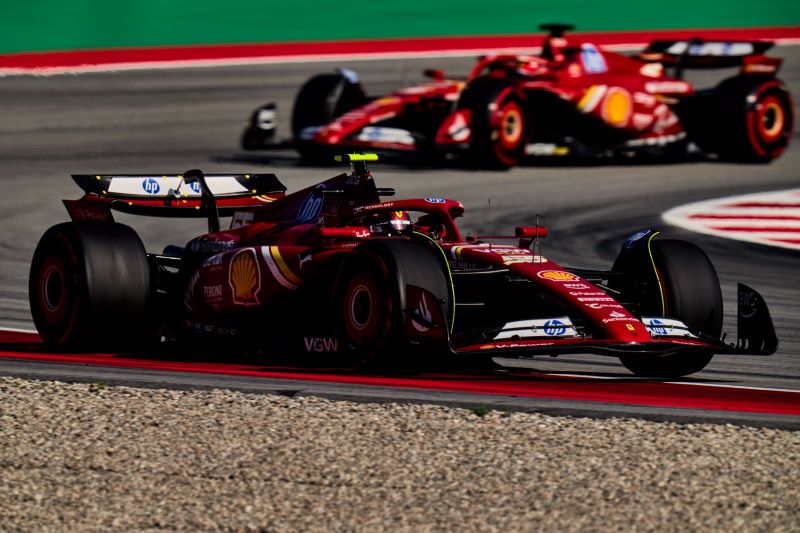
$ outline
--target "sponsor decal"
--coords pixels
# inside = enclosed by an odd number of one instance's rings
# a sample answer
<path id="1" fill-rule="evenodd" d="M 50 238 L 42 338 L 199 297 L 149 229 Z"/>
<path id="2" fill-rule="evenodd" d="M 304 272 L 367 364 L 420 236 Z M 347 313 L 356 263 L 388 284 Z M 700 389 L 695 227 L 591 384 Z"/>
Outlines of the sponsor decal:
<path id="1" fill-rule="evenodd" d="M 481 265 L 460 261 L 450 260 L 449 262 L 452 270 L 463 271 L 478 270 L 482 270 L 488 268 Z"/>
<path id="2" fill-rule="evenodd" d="M 504 265 L 529 263 L 535 263 L 539 264 L 547 262 L 547 259 L 541 256 L 525 255 L 501 255 Z"/>
<path id="3" fill-rule="evenodd" d="M 648 325 L 648 329 L 653 333 L 657 335 L 666 335 L 668 332 L 667 326 L 666 328 L 661 321 L 657 319 L 652 319 Z"/>
<path id="4" fill-rule="evenodd" d="M 614 299 L 610 297 L 578 297 L 577 300 L 583 302 L 614 302 Z"/>
<path id="5" fill-rule="evenodd" d="M 216 254 L 230 250 L 235 246 L 236 242 L 233 240 L 227 240 L 227 241 L 212 239 L 202 237 L 192 241 L 189 246 L 190 251 L 197 253 L 212 253 Z"/>
<path id="6" fill-rule="evenodd" d="M 202 263 L 202 267 L 207 268 L 221 265 L 223 261 L 222 262 L 223 257 L 222 254 L 217 254 L 212 256 L 207 259 Z"/>
<path id="7" fill-rule="evenodd" d="M 623 308 L 623 306 L 617 303 L 590 303 L 586 306 L 593 309 L 616 308 Z"/>
<path id="8" fill-rule="evenodd" d="M 312 192 L 312 193 L 308 195 L 300 206 L 295 221 L 298 224 L 315 223 L 318 219 L 322 208 L 323 200 L 322 195 L 316 194 Z"/>
<path id="9" fill-rule="evenodd" d="M 629 123 L 633 109 L 630 92 L 620 87 L 611 87 L 608 90 L 601 109 L 601 115 L 606 122 L 615 127 L 624 127 Z"/>
<path id="10" fill-rule="evenodd" d="M 356 138 L 357 140 L 370 143 L 384 143 L 399 144 L 409 146 L 414 146 L 416 142 L 411 132 L 402 129 L 385 127 L 368 126 L 363 128 Z"/>
<path id="11" fill-rule="evenodd" d="M 667 105 L 661 104 L 654 111 L 654 115 L 656 119 L 652 129 L 656 133 L 660 133 L 677 123 L 678 119 L 677 117 Z"/>
<path id="12" fill-rule="evenodd" d="M 307 253 L 305 254 L 300 256 L 299 259 L 299 270 L 302 270 L 303 266 L 303 264 L 309 261 L 313 261 L 313 254 L 311 253 Z"/>
<path id="13" fill-rule="evenodd" d="M 628 323 L 627 325 L 626 323 L 626 329 L 633 332 L 635 330 L 635 326 L 634 328 L 633 324 Z"/>
<path id="14" fill-rule="evenodd" d="M 607 323 L 624 321 L 628 321 L 631 319 L 627 317 L 619 317 L 617 318 L 607 318 L 602 320 L 603 323 Z"/>
<path id="15" fill-rule="evenodd" d="M 593 44 L 586 43 L 581 46 L 581 61 L 583 64 L 584 68 L 587 73 L 604 73 L 608 71 L 608 68 L 605 60 L 603 56 Z"/>
<path id="16" fill-rule="evenodd" d="M 549 280 L 558 282 L 577 281 L 579 280 L 578 276 L 568 272 L 563 271 L 549 270 L 537 272 L 538 277 Z"/>
<path id="17" fill-rule="evenodd" d="M 217 299 L 222 297 L 222 285 L 214 285 L 210 286 L 204 285 L 203 288 L 203 295 L 206 300 L 212 299 Z"/>
<path id="18" fill-rule="evenodd" d="M 420 301 L 416 311 L 417 311 L 418 315 L 429 323 L 431 323 L 432 319 L 432 315 L 429 308 L 424 292 L 420 292 Z M 430 328 L 416 321 L 412 315 L 412 324 L 415 330 L 421 333 L 427 332 Z"/>
<path id="19" fill-rule="evenodd" d="M 548 319 L 534 319 L 515 321 L 506 323 L 498 333 L 493 338 L 493 340 L 513 339 L 514 340 L 551 336 L 575 336 L 577 332 L 568 316 Z"/>
<path id="20" fill-rule="evenodd" d="M 261 281 L 260 270 L 257 264 L 257 258 L 255 252 L 251 247 L 240 251 L 235 254 L 230 263 L 229 270 L 229 282 L 233 295 L 233 303 L 239 305 L 256 305 L 260 303 L 257 294 L 261 286 Z"/>
<path id="21" fill-rule="evenodd" d="M 281 254 L 279 246 L 263 246 L 261 249 L 262 255 L 271 273 L 276 281 L 285 288 L 291 290 L 297 289 L 303 280 L 294 273 L 287 265 Z"/>
<path id="22" fill-rule="evenodd" d="M 757 315 L 757 309 L 758 297 L 756 293 L 750 291 L 740 290 L 738 296 L 738 306 L 739 308 L 738 313 L 739 317 L 746 319 L 752 318 Z"/>
<path id="23" fill-rule="evenodd" d="M 609 314 L 610 317 L 618 318 L 622 317 L 626 317 L 627 316 L 623 313 L 615 311 L 614 311 Z"/>
<path id="24" fill-rule="evenodd" d="M 520 343 L 490 344 L 480 346 L 479 349 L 482 350 L 498 349 L 529 348 L 543 346 L 549 346 L 555 344 L 552 342 L 544 342 L 539 341 L 530 344 Z"/>
<path id="25" fill-rule="evenodd" d="M 324 337 L 304 337 L 304 341 L 306 352 L 310 353 L 314 352 L 319 353 L 327 353 L 338 352 L 338 340 L 334 338 Z"/>
<path id="26" fill-rule="evenodd" d="M 425 201 L 429 203 L 445 203 L 445 199 L 443 198 L 425 198 Z"/>
<path id="27" fill-rule="evenodd" d="M 367 211 L 379 209 L 383 209 L 390 208 L 394 206 L 394 202 L 386 202 L 384 203 L 372 204 L 358 207 L 354 209 L 354 213 L 358 213 L 363 211 Z"/>
<path id="28" fill-rule="evenodd" d="M 593 287 L 589 285 L 581 283 L 566 283 L 565 282 L 564 287 L 570 289 L 579 290 L 592 289 Z"/>
<path id="29" fill-rule="evenodd" d="M 647 229 L 649 230 L 644 230 L 636 233 L 632 235 L 625 240 L 624 245 L 625 249 L 631 249 L 636 243 L 639 240 L 650 233 L 651 230 Z"/>
<path id="30" fill-rule="evenodd" d="M 654 335 L 665 336 L 695 337 L 684 323 L 679 320 L 666 318 L 643 317 L 642 322 L 650 333 Z"/>
<path id="31" fill-rule="evenodd" d="M 560 336 L 565 334 L 567 327 L 564 323 L 558 320 L 554 319 L 546 322 L 544 326 L 544 330 L 547 335 L 554 336 Z"/>
<path id="32" fill-rule="evenodd" d="M 471 111 L 465 110 L 459 110 L 453 116 L 453 120 L 450 126 L 448 127 L 447 132 L 451 139 L 457 142 L 462 142 L 467 140 L 471 133 L 467 119 L 465 115 L 471 116 Z"/>
<path id="33" fill-rule="evenodd" d="M 607 296 L 607 293 L 597 290 L 598 291 L 593 291 L 589 290 L 591 291 L 570 291 L 569 294 L 573 296 Z"/>
<path id="34" fill-rule="evenodd" d="M 200 194 L 201 192 L 201 187 L 199 181 L 195 181 L 190 184 L 190 189 L 195 193 Z"/>
<path id="35" fill-rule="evenodd" d="M 154 195 L 160 193 L 160 187 L 157 181 L 153 178 L 148 178 L 142 181 L 142 187 L 147 194 Z"/>
<path id="36" fill-rule="evenodd" d="M 583 113 L 590 113 L 595 110 L 605 94 L 607 90 L 607 85 L 594 85 L 589 87 L 586 92 L 580 100 L 577 105 L 578 110 Z"/>
<path id="37" fill-rule="evenodd" d="M 645 90 L 651 94 L 666 93 L 687 93 L 691 91 L 691 87 L 687 82 L 679 81 L 652 81 L 645 83 Z"/>

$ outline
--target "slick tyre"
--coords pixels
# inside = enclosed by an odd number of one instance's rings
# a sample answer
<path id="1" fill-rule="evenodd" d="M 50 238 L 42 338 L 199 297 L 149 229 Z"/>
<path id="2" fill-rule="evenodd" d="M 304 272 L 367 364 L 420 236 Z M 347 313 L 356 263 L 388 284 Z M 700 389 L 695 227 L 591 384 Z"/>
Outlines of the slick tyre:
<path id="1" fill-rule="evenodd" d="M 490 78 L 478 78 L 466 89 L 458 106 L 472 110 L 472 132 L 469 160 L 478 168 L 507 169 L 517 164 L 523 155 L 527 136 L 528 122 L 524 98 L 508 83 Z"/>
<path id="2" fill-rule="evenodd" d="M 66 351 L 85 350 L 131 349 L 137 346 L 148 327 L 148 314 L 151 298 L 151 273 L 143 243 L 133 229 L 121 224 L 73 222 L 56 225 L 46 231 L 38 244 L 33 257 L 29 281 L 29 299 L 34 322 L 43 341 L 49 348 Z"/>
<path id="3" fill-rule="evenodd" d="M 305 128 L 326 125 L 336 118 L 366 102 L 366 97 L 360 85 L 350 82 L 342 76 L 337 74 L 323 74 L 312 77 L 301 88 L 295 99 L 292 116 L 292 133 L 302 158 L 310 162 L 318 163 L 329 162 L 329 156 L 333 156 L 333 151 L 322 146 L 318 146 L 311 143 L 301 135 Z"/>
<path id="4" fill-rule="evenodd" d="M 781 80 L 766 76 L 739 76 L 723 81 L 711 94 L 713 115 L 712 120 L 714 134 L 710 148 L 726 160 L 756 163 L 767 163 L 781 155 L 788 145 L 792 134 L 794 118 L 792 99 Z"/>
<path id="5" fill-rule="evenodd" d="M 439 356 L 430 344 L 426 349 L 410 344 L 407 323 L 414 325 L 403 306 L 407 305 L 409 286 L 421 289 L 434 297 L 442 312 L 435 314 L 447 317 L 450 303 L 449 287 L 440 263 L 427 246 L 413 241 L 388 239 L 366 243 L 351 254 L 343 264 L 335 284 L 333 313 L 336 333 L 342 347 L 345 363 L 360 369 L 375 369 L 395 371 L 415 371 L 427 362 L 422 359 L 430 355 L 429 362 Z M 438 324 L 445 332 L 448 324 Z"/>
<path id="6" fill-rule="evenodd" d="M 716 338 L 720 336 L 723 318 L 723 301 L 717 273 L 708 257 L 699 247 L 685 240 L 653 240 L 651 248 L 653 262 L 660 281 L 660 291 L 655 291 L 650 301 L 640 302 L 643 316 L 661 316 L 678 319 L 694 329 Z M 620 357 L 623 365 L 638 376 L 665 378 L 675 378 L 701 371 L 712 359 L 712 353 L 692 354 L 673 354 L 659 357 L 627 356 Z"/>
<path id="7" fill-rule="evenodd" d="M 365 258 L 356 265 L 351 265 L 341 278 L 336 297 L 336 313 L 339 319 L 337 329 L 344 342 L 345 362 L 357 368 L 375 368 L 388 359 L 388 352 L 397 333 L 397 308 L 399 304 L 388 289 L 389 275 L 385 265 L 377 258 Z"/>

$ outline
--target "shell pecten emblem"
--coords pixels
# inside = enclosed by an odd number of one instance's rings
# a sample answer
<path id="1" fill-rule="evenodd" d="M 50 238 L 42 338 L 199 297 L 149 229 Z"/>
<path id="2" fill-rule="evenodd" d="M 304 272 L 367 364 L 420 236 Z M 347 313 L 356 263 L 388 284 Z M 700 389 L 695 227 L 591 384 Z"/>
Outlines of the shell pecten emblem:
<path id="1" fill-rule="evenodd" d="M 255 252 L 253 249 L 244 249 L 236 254 L 230 263 L 229 278 L 229 282 L 233 295 L 233 303 L 241 305 L 257 305 L 259 302 L 257 294 L 260 288 L 261 282 L 260 272 L 257 263 Z"/>
<path id="2" fill-rule="evenodd" d="M 549 270 L 545 270 L 537 273 L 538 277 L 549 280 L 559 282 L 575 281 L 579 279 L 577 275 L 567 272 L 563 271 Z"/>

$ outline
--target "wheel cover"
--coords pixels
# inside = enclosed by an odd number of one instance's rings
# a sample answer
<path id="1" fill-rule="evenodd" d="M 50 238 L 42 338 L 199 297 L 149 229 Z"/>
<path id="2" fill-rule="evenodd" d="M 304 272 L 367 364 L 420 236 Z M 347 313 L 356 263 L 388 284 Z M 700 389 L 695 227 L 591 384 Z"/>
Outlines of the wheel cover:
<path id="1" fill-rule="evenodd" d="M 756 119 L 758 126 L 759 137 L 768 143 L 775 142 L 783 135 L 786 123 L 786 114 L 784 110 L 780 99 L 771 94 L 756 106 Z"/>
<path id="2" fill-rule="evenodd" d="M 67 283 L 68 275 L 66 271 L 66 265 L 61 257 L 51 256 L 45 260 L 40 271 L 38 283 L 39 288 L 38 295 L 39 310 L 46 321 L 51 324 L 57 324 L 64 320 L 69 307 L 69 301 L 73 297 L 71 289 Z"/>
<path id="3" fill-rule="evenodd" d="M 524 121 L 521 107 L 515 101 L 510 101 L 503 104 L 498 112 L 498 142 L 501 148 L 505 151 L 512 152 L 520 146 L 522 140 L 524 129 Z"/>
<path id="4" fill-rule="evenodd" d="M 370 350 L 378 346 L 388 328 L 388 317 L 387 306 L 383 305 L 386 301 L 386 297 L 378 280 L 374 274 L 367 272 L 359 272 L 352 277 L 345 288 L 344 296 L 342 300 L 343 306 L 341 310 L 344 324 L 344 331 L 348 343 L 357 350 Z"/>

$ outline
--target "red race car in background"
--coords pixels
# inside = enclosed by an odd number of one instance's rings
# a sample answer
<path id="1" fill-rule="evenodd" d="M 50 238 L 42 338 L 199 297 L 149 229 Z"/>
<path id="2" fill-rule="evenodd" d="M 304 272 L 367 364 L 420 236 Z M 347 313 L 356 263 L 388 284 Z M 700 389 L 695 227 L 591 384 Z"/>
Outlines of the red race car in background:
<path id="1" fill-rule="evenodd" d="M 80 200 L 64 201 L 72 220 L 52 227 L 42 236 L 32 260 L 29 293 L 34 323 L 46 345 L 56 350 L 131 350 L 141 346 L 169 343 L 271 354 L 316 354 L 360 368 L 425 366 L 443 360 L 467 366 L 496 357 L 595 353 L 618 357 L 627 368 L 641 376 L 681 376 L 701 370 L 716 353 L 767 355 L 776 352 L 777 340 L 767 307 L 758 292 L 739 284 L 738 344 L 726 344 L 720 340 L 723 316 L 721 291 L 715 269 L 702 250 L 685 241 L 654 239 L 656 232 L 639 231 L 626 240 L 610 270 L 569 269 L 542 256 L 541 243 L 548 230 L 540 226 L 517 227 L 511 245 L 462 236 L 454 221 L 465 209 L 457 200 L 438 198 L 380 201 L 395 191 L 376 187 L 365 163 L 377 156 L 351 155 L 352 171 L 289 195 L 273 174 L 206 175 L 196 170 L 180 175 L 73 175 L 86 194 Z M 147 253 L 135 230 L 114 221 L 111 210 L 164 217 L 208 217 L 209 231 L 182 246 L 170 245 L 161 253 Z M 220 230 L 220 216 L 233 216 L 230 229 Z"/>
<path id="2" fill-rule="evenodd" d="M 293 144 L 305 160 L 324 161 L 345 148 L 391 150 L 437 154 L 464 153 L 473 166 L 503 168 L 511 167 L 527 156 L 605 156 L 630 155 L 643 152 L 676 156 L 702 152 L 727 160 L 768 162 L 779 156 L 788 145 L 793 126 L 793 105 L 787 87 L 775 76 L 783 60 L 763 55 L 773 44 L 765 41 L 707 42 L 700 39 L 681 41 L 655 41 L 644 51 L 632 57 L 600 49 L 591 43 L 571 42 L 563 34 L 573 26 L 553 24 L 540 27 L 548 31 L 540 55 L 488 55 L 481 58 L 466 79 L 451 79 L 438 70 L 426 71 L 432 82 L 400 89 L 389 95 L 374 98 L 366 94 L 356 73 L 346 69 L 313 77 L 304 84 L 295 98 L 291 127 L 292 139 L 287 143 L 273 143 L 277 124 L 274 104 L 266 104 L 254 112 L 241 140 L 243 149 L 254 150 Z M 685 68 L 717 68 L 739 66 L 741 71 L 711 89 L 699 90 L 681 78 Z"/>

